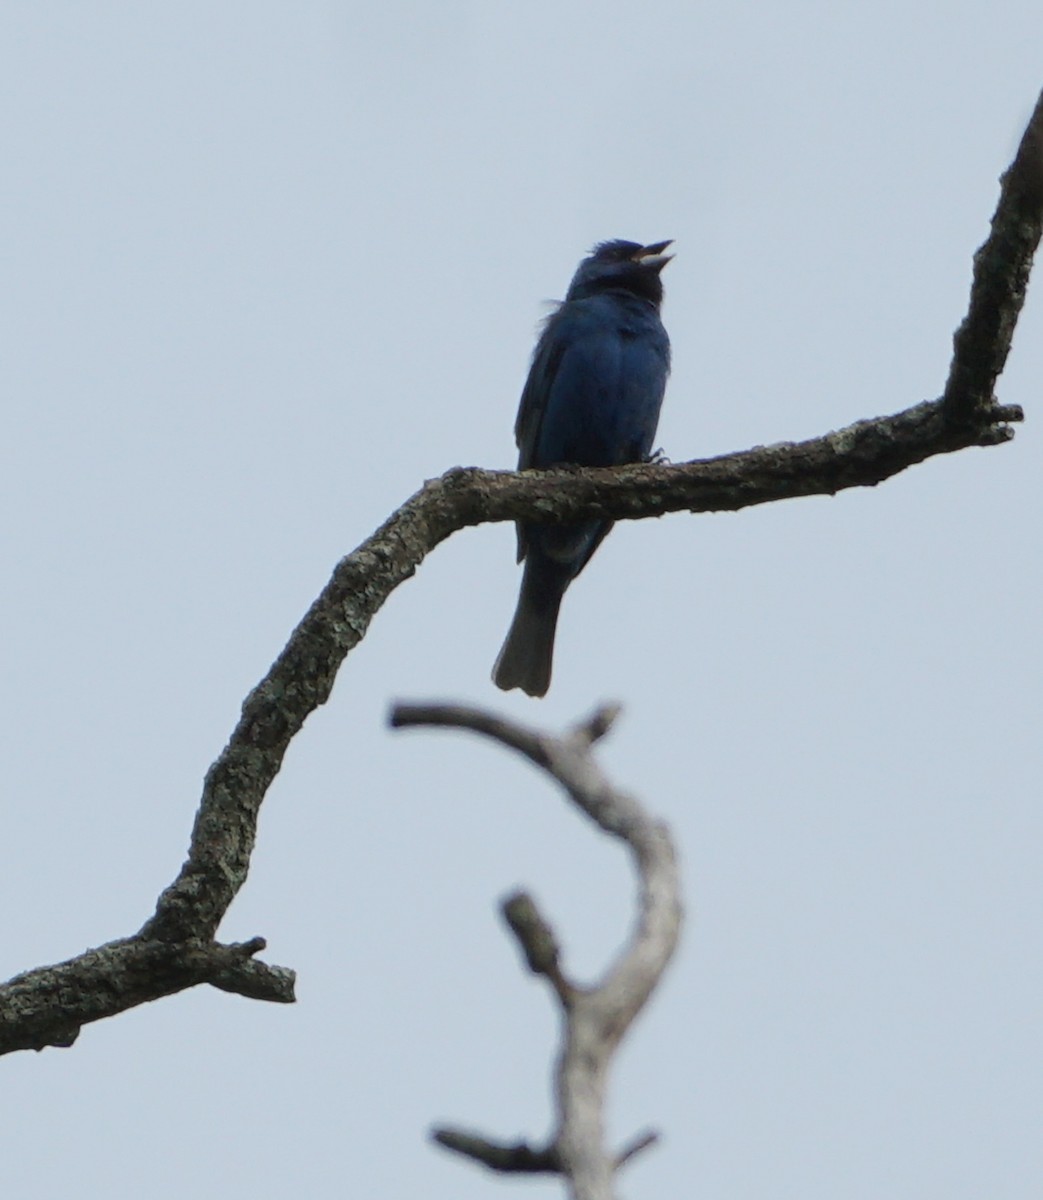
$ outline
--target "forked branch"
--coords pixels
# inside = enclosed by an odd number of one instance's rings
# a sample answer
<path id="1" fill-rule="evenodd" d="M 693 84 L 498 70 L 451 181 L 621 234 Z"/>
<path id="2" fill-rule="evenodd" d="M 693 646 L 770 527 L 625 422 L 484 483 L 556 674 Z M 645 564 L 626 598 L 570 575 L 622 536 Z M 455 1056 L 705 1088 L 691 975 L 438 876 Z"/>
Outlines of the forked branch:
<path id="1" fill-rule="evenodd" d="M 594 743 L 609 731 L 619 710 L 605 706 L 563 737 L 554 737 L 480 710 L 459 706 L 397 704 L 391 713 L 393 727 L 429 726 L 471 729 L 519 752 L 553 778 L 577 807 L 603 831 L 625 842 L 633 860 L 639 881 L 638 919 L 627 943 L 600 983 L 584 988 L 567 978 L 554 933 L 530 896 L 518 892 L 503 903 L 504 916 L 521 947 L 530 970 L 548 979 L 563 1014 L 563 1042 L 555 1076 L 556 1129 L 546 1147 L 496 1143 L 475 1132 L 441 1128 L 432 1135 L 438 1143 L 502 1173 L 558 1173 L 566 1180 L 573 1200 L 612 1200 L 615 1171 L 655 1139 L 646 1132 L 618 1153 L 605 1147 L 603 1115 L 610 1067 L 620 1041 L 655 989 L 676 948 L 682 920 L 680 889 L 675 850 L 666 827 L 649 815 L 634 797 L 613 786 L 598 766 L 591 752 Z"/>

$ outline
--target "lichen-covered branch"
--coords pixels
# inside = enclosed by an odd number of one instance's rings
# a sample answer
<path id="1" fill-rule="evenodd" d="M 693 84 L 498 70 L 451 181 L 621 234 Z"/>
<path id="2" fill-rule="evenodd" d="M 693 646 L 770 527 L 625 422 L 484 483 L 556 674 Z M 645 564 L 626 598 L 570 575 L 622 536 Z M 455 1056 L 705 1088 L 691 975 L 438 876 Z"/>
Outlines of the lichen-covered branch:
<path id="1" fill-rule="evenodd" d="M 29 971 L 10 980 L 0 991 L 0 1052 L 72 1046 L 82 1025 L 203 983 L 255 999 L 287 1003 L 294 1000 L 294 972 L 266 965 L 252 957 L 266 946 L 259 937 L 243 944 L 224 945 L 200 942 L 166 943 L 137 936 L 114 941 L 58 964 Z"/>
<path id="2" fill-rule="evenodd" d="M 0 987 L 0 1052 L 39 1042 L 41 1024 L 21 1037 L 17 1034 L 27 978 L 44 988 L 48 972 L 63 972 L 67 985 L 47 993 L 52 1014 L 69 1004 L 79 1017 L 52 1027 L 70 1029 L 130 1007 L 115 948 L 127 945 L 211 946 L 225 912 L 247 876 L 260 806 L 290 743 L 310 713 L 327 700 L 340 666 L 393 590 L 412 575 L 428 553 L 453 533 L 475 524 L 518 520 L 639 519 L 674 512 L 734 511 L 748 506 L 876 484 L 932 456 L 1008 441 L 1022 410 L 994 401 L 995 382 L 1006 361 L 1043 223 L 1043 96 L 1004 180 L 989 238 L 977 253 L 969 310 L 954 339 L 954 357 L 943 397 L 803 442 L 780 444 L 678 465 L 657 463 L 606 470 L 563 470 L 516 473 L 457 468 L 426 484 L 355 551 L 344 558 L 262 681 L 247 698 L 230 740 L 207 774 L 185 864 L 138 935 L 24 977 Z M 85 999 L 77 989 L 86 982 L 78 966 L 110 962 L 109 982 Z"/>
<path id="3" fill-rule="evenodd" d="M 1001 195 L 992 223 L 989 237 L 975 254 L 973 280 L 968 314 L 954 336 L 954 355 L 944 395 L 948 418 L 955 424 L 962 422 L 972 427 L 994 402 L 993 390 L 1010 351 L 1016 323 L 1025 300 L 1033 259 L 1043 228 L 1043 97 L 1041 93 L 1012 163 L 1001 179 Z"/>
<path id="4" fill-rule="evenodd" d="M 246 877 L 259 807 L 289 744 L 309 714 L 328 699 L 341 662 L 366 634 L 369 623 L 394 589 L 412 576 L 427 554 L 453 533 L 476 524 L 527 519 L 566 521 L 597 516 L 618 520 L 646 518 L 676 511 L 730 511 L 779 500 L 874 485 L 930 457 L 970 447 L 1002 443 L 1012 436 L 1011 424 L 1022 420 L 1021 408 L 992 403 L 992 385 L 1005 362 L 1043 220 L 1043 188 L 1033 187 L 1043 122 L 1043 96 L 1003 186 L 990 238 L 978 254 L 970 310 L 956 337 L 956 350 L 945 397 L 799 443 L 785 443 L 678 465 L 649 464 L 610 469 L 512 473 L 457 468 L 426 484 L 355 551 L 344 558 L 264 679 L 250 695 L 228 745 L 208 773 L 187 859 L 179 877 L 161 898 L 148 930 L 160 937 L 213 936 L 226 909 Z"/>
<path id="5" fill-rule="evenodd" d="M 530 970 L 547 978 L 561 1007 L 564 1041 L 557 1061 L 555 1087 L 556 1128 L 546 1147 L 499 1143 L 471 1131 L 441 1128 L 432 1135 L 439 1144 L 501 1173 L 561 1173 L 574 1200 L 612 1200 L 616 1170 L 656 1139 L 652 1133 L 643 1134 L 622 1151 L 613 1153 L 604 1145 L 604 1114 L 609 1068 L 620 1041 L 653 992 L 676 949 L 682 917 L 675 849 L 664 825 L 650 816 L 634 797 L 614 787 L 596 764 L 590 749 L 610 729 L 619 709 L 604 706 L 564 737 L 553 737 L 477 709 L 459 706 L 399 704 L 391 712 L 393 727 L 433 726 L 462 728 L 485 735 L 523 754 L 560 784 L 573 803 L 604 831 L 622 840 L 631 852 L 639 880 L 639 917 L 627 944 L 600 983 L 585 988 L 568 979 L 560 964 L 560 951 L 551 927 L 528 894 L 518 892 L 503 903 L 504 916 L 520 945 Z"/>

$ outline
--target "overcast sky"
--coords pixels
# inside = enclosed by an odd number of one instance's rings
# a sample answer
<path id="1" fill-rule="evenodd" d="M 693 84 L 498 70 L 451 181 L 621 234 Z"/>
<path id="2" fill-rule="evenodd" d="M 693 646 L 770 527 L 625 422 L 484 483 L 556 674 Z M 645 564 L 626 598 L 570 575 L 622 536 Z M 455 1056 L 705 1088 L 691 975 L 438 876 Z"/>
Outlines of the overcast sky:
<path id="1" fill-rule="evenodd" d="M 596 240 L 676 238 L 664 312 L 676 362 L 657 440 L 675 461 L 817 434 L 938 395 L 998 186 L 1043 82 L 1043 10 L 1037 0 L 971 2 L 437 3 L 5 3 L 0 6 L 4 431 L 0 447 L 3 829 L 0 839 L 0 978 L 137 930 L 182 862 L 203 776 L 257 682 L 336 564 L 426 479 L 454 465 L 512 466 L 514 416 L 538 321 Z M 938 458 L 874 489 L 715 515 L 620 524 L 565 601 L 550 697 L 501 696 L 488 680 L 520 582 L 511 529 L 493 525 L 455 535 L 391 599 L 292 748 L 263 808 L 252 874 L 220 931 L 225 940 L 267 937 L 267 959 L 299 970 L 297 1006 L 262 1005 L 203 987 L 86 1028 L 74 1049 L 5 1057 L 0 1102 L 4 1192 L 13 1197 L 425 1197 L 557 1196 L 558 1182 L 498 1180 L 426 1144 L 430 1124 L 451 1120 L 507 1138 L 544 1136 L 557 1018 L 496 919 L 497 899 L 519 883 L 534 889 L 584 979 L 603 968 L 631 919 L 632 881 L 622 851 L 593 834 L 529 766 L 465 735 L 386 731 L 389 700 L 447 696 L 558 729 L 606 698 L 627 706 L 602 761 L 676 831 L 690 916 L 678 962 L 626 1046 L 613 1082 L 612 1135 L 619 1143 L 650 1124 L 665 1136 L 621 1181 L 626 1198 L 1034 1198 L 1043 1170 L 1041 700 L 1043 277 L 1034 280 L 999 396 L 1029 411 L 1013 445 Z"/>

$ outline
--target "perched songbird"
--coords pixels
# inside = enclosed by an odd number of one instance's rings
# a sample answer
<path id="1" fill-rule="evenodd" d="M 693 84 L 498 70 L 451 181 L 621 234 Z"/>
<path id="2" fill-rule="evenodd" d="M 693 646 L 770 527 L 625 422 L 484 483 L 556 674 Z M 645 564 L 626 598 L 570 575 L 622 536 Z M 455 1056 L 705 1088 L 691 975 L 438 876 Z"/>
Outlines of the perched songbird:
<path id="1" fill-rule="evenodd" d="M 647 460 L 652 447 L 670 364 L 670 341 L 658 315 L 663 293 L 660 272 L 672 256 L 663 253 L 671 241 L 644 246 L 621 239 L 602 243 L 578 266 L 564 302 L 549 316 L 537 344 L 521 400 L 514 433 L 520 451 L 518 469 L 551 467 L 558 464 L 603 467 Z M 521 592 L 511 628 L 493 670 L 493 681 L 504 690 L 520 687 L 531 696 L 543 696 L 549 688 L 556 623 L 563 594 L 611 528 L 611 521 L 593 520 L 575 524 L 518 523 L 518 560 L 526 560 Z"/>

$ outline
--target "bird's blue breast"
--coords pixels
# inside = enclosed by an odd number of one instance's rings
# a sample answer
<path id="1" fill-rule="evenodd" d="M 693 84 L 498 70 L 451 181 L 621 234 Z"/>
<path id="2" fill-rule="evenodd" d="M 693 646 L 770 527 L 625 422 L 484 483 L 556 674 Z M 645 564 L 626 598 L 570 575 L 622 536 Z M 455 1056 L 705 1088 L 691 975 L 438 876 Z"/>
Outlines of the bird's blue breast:
<path id="1" fill-rule="evenodd" d="M 567 462 L 585 466 L 609 466 L 646 459 L 652 447 L 669 369 L 669 340 L 654 308 L 643 300 L 623 293 L 609 292 L 564 304 L 548 322 L 534 361 L 529 400 L 541 409 L 527 431 L 531 443 L 521 448 L 529 466 L 538 467 Z"/>

